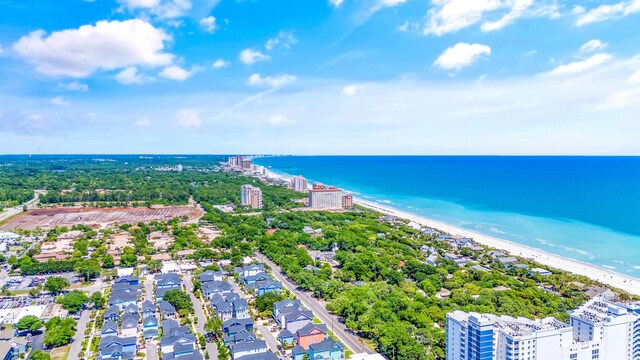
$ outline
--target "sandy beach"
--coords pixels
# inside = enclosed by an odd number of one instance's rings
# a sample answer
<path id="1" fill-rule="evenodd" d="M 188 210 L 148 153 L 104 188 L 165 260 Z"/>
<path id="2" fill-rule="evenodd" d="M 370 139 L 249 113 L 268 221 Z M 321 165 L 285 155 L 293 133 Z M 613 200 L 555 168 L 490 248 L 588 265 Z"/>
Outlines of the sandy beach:
<path id="1" fill-rule="evenodd" d="M 603 283 L 623 290 L 635 295 L 640 295 L 640 279 L 627 276 L 593 265 L 556 255 L 512 242 L 465 229 L 400 210 L 374 202 L 361 199 L 354 196 L 354 203 L 386 214 L 413 221 L 424 226 L 454 235 L 464 236 L 472 239 L 480 244 L 502 250 L 512 255 L 530 259 L 546 266 L 585 276 Z M 288 180 L 293 176 L 267 170 L 269 177 Z"/>

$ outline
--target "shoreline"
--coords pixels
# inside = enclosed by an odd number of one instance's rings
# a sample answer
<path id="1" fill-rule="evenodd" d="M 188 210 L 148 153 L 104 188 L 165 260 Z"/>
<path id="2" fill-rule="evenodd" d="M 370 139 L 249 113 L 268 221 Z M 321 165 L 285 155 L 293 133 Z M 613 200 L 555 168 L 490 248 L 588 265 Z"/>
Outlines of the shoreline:
<path id="1" fill-rule="evenodd" d="M 624 275 L 595 265 L 564 257 L 506 240 L 462 228 L 439 221 L 398 209 L 372 201 L 364 200 L 354 196 L 353 203 L 385 214 L 412 221 L 424 226 L 451 234 L 470 238 L 480 244 L 507 252 L 512 255 L 530 259 L 542 265 L 580 275 L 585 276 L 591 279 L 622 290 L 634 295 L 640 295 L 640 279 Z M 265 168 L 269 177 L 278 178 L 288 180 L 293 176 Z"/>

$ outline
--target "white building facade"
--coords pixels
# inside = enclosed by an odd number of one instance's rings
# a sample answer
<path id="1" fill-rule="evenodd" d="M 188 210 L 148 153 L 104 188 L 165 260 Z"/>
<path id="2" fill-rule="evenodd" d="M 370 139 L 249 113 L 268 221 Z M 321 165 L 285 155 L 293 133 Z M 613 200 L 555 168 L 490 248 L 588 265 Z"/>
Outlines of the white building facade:
<path id="1" fill-rule="evenodd" d="M 598 298 L 594 298 L 570 313 L 570 325 L 550 317 L 538 320 L 455 311 L 447 315 L 447 360 L 640 360 L 640 309 Z"/>
<path id="2" fill-rule="evenodd" d="M 308 184 L 307 179 L 301 176 L 296 176 L 291 179 L 291 185 L 294 191 L 301 192 L 307 192 L 308 190 Z"/>
<path id="3" fill-rule="evenodd" d="M 309 191 L 309 202 L 308 206 L 311 208 L 320 209 L 342 209 L 342 190 L 337 188 L 331 187 L 327 187 L 313 186 L 315 187 Z"/>

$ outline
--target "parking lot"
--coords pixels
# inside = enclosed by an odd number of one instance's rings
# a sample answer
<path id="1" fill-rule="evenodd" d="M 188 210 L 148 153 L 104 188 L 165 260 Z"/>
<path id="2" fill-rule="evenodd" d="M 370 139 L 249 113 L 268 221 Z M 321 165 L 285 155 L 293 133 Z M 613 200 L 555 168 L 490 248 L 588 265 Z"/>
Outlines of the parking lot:
<path id="1" fill-rule="evenodd" d="M 66 278 L 71 285 L 79 283 L 80 281 L 79 277 L 74 273 L 68 273 L 45 275 L 39 275 L 25 276 L 11 277 L 1 286 L 6 286 L 10 290 L 28 290 L 35 287 L 40 284 L 44 284 L 47 278 L 51 276 L 62 277 Z"/>
<path id="2" fill-rule="evenodd" d="M 8 309 L 19 308 L 34 305 L 48 305 L 53 303 L 56 298 L 52 295 L 48 294 L 44 295 L 44 294 L 35 298 L 25 297 L 8 297 L 0 298 L 0 309 Z"/>

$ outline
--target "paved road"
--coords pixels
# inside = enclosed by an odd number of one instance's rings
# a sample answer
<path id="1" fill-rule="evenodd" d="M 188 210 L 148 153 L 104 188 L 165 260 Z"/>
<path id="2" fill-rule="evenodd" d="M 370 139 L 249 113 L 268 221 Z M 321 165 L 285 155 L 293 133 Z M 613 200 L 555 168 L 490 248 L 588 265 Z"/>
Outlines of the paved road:
<path id="1" fill-rule="evenodd" d="M 206 331 L 204 329 L 204 325 L 207 319 L 202 309 L 202 303 L 193 293 L 193 286 L 190 274 L 187 274 L 183 277 L 189 294 L 193 303 L 194 311 L 198 321 L 196 328 L 202 335 L 206 334 Z M 206 348 L 211 360 L 218 360 L 218 351 L 215 343 L 209 343 L 208 341 Z"/>
<path id="2" fill-rule="evenodd" d="M 284 359 L 284 358 L 278 349 L 278 342 L 275 338 L 273 333 L 271 333 L 269 329 L 266 327 L 261 325 L 257 322 L 256 321 L 255 327 L 259 330 L 271 351 L 280 359 Z"/>
<path id="3" fill-rule="evenodd" d="M 144 282 L 143 281 L 144 287 L 145 295 L 144 299 L 155 303 L 153 299 L 153 275 L 150 274 L 145 277 L 146 278 Z"/>
<path id="4" fill-rule="evenodd" d="M 80 357 L 78 355 L 82 350 L 82 342 L 85 338 L 85 331 L 88 323 L 90 319 L 91 310 L 84 310 L 81 316 L 76 325 L 76 332 L 73 338 L 73 342 L 71 344 L 71 348 L 68 356 L 72 359 L 76 359 Z"/>
<path id="5" fill-rule="evenodd" d="M 281 270 L 277 265 L 261 254 L 257 253 L 255 255 L 258 260 L 264 263 L 272 269 L 272 273 L 285 287 L 299 298 L 304 305 L 308 308 L 323 322 L 327 324 L 328 328 L 333 330 L 333 334 L 337 337 L 350 349 L 355 353 L 360 353 L 375 354 L 376 352 L 368 347 L 365 343 L 361 342 L 360 338 L 348 332 L 346 326 L 338 321 L 337 317 L 329 312 L 324 305 L 312 297 L 309 293 L 301 291 L 299 292 L 296 291 L 297 286 L 282 274 Z"/>
<path id="6" fill-rule="evenodd" d="M 34 198 L 25 203 L 18 206 L 6 209 L 4 212 L 0 213 L 0 222 L 1 222 L 23 212 L 23 205 L 27 205 L 28 209 L 34 208 L 37 204 L 39 200 L 39 196 L 42 194 L 45 194 L 45 192 L 41 190 L 34 190 Z"/>
<path id="7" fill-rule="evenodd" d="M 159 359 L 158 352 L 158 346 L 153 343 L 147 343 L 146 346 L 146 359 L 149 360 L 157 360 Z"/>

